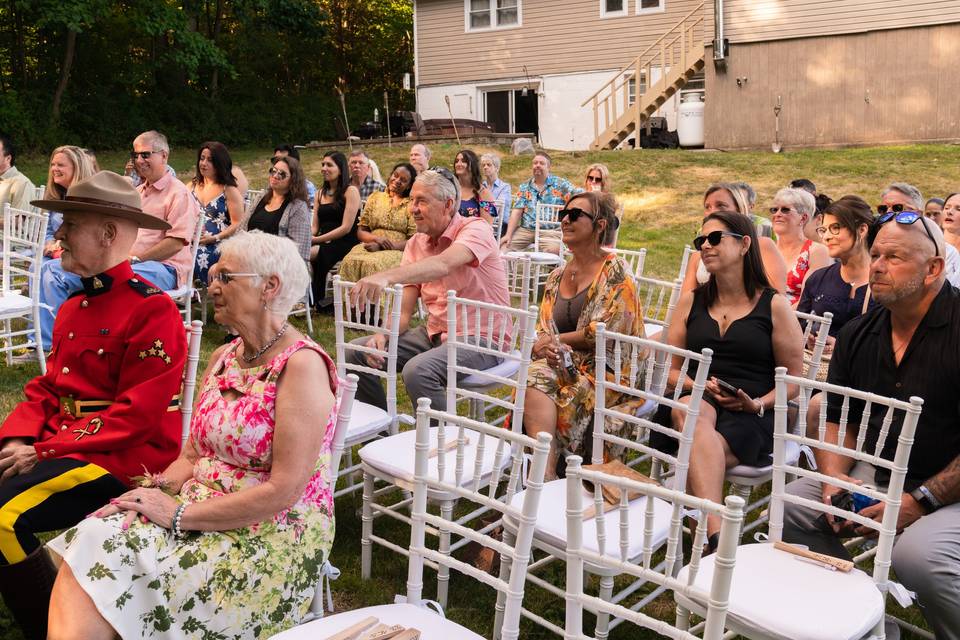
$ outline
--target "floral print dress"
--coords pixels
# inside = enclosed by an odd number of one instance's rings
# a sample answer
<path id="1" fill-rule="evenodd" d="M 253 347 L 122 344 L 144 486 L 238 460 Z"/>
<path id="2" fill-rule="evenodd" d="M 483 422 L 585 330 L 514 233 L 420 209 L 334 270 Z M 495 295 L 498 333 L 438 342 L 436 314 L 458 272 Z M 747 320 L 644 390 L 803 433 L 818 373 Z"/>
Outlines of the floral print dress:
<path id="1" fill-rule="evenodd" d="M 204 206 L 196 199 L 203 212 L 204 234 L 215 235 L 228 228 L 231 224 L 226 201 L 226 193 L 225 191 Z M 219 259 L 218 242 L 213 244 L 200 244 L 198 247 L 194 277 L 204 284 L 208 283 L 208 271 Z M 193 197 L 197 198 L 196 192 Z"/>
<path id="2" fill-rule="evenodd" d="M 374 192 L 369 197 L 360 216 L 358 225 L 369 229 L 373 235 L 399 241 L 408 240 L 416 233 L 416 227 L 412 217 L 408 210 L 409 198 L 402 198 L 396 206 L 392 205 L 391 197 L 385 192 Z M 399 250 L 381 250 L 373 252 L 365 250 L 362 242 L 353 247 L 341 262 L 339 273 L 341 279 L 354 282 L 364 277 L 399 266 L 403 252 Z"/>
<path id="3" fill-rule="evenodd" d="M 543 359 L 533 360 L 528 371 L 528 386 L 539 390 L 554 400 L 558 411 L 556 435 L 559 450 L 585 456 L 591 443 L 588 437 L 592 426 L 595 403 L 595 349 L 593 344 L 597 323 L 604 322 L 607 330 L 644 338 L 643 316 L 637 287 L 628 267 L 622 259 L 611 253 L 607 257 L 598 275 L 588 288 L 586 300 L 577 323 L 577 331 L 583 331 L 590 346 L 587 350 L 573 350 L 572 357 L 578 372 L 576 380 L 566 385 L 560 383 L 556 371 Z M 546 281 L 543 299 L 539 310 L 538 333 L 549 333 L 563 271 L 561 267 L 552 272 Z M 629 412 L 629 408 L 618 406 L 622 401 L 621 393 L 607 392 L 606 406 Z M 615 432 L 622 429 L 622 425 L 605 426 L 606 431 Z M 629 358 L 624 354 L 623 363 L 628 366 Z M 608 455 L 616 457 L 617 453 L 608 451 Z M 627 433 L 616 433 L 627 438 Z"/>
<path id="4" fill-rule="evenodd" d="M 65 560 L 100 612 L 123 638 L 204 638 L 231 639 L 266 638 L 299 623 L 306 614 L 323 564 L 334 540 L 333 496 L 329 485 L 331 452 L 337 406 L 324 424 L 325 434 L 311 480 L 297 503 L 272 518 L 242 529 L 212 532 L 192 532 L 178 541 L 168 529 L 135 521 L 127 531 L 121 530 L 122 513 L 105 518 L 88 518 L 47 545 Z M 199 453 L 193 477 L 184 484 L 177 499 L 192 504 L 254 487 L 270 479 L 277 381 L 290 355 L 304 347 L 319 352 L 328 366 L 332 389 L 335 393 L 338 380 L 333 362 L 316 343 L 304 338 L 261 367 L 242 369 L 235 359 L 239 338 L 222 357 L 204 383 L 190 435 Z M 220 394 L 229 389 L 240 395 L 230 402 Z"/>

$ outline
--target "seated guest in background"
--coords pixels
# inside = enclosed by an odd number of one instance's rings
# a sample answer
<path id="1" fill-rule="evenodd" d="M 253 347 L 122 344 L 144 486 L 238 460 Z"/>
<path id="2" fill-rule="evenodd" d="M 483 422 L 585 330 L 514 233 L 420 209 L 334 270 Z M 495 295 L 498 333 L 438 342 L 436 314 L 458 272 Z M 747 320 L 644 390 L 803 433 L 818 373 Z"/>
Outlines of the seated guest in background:
<path id="1" fill-rule="evenodd" d="M 299 164 L 302 160 L 298 149 L 294 145 L 286 144 L 276 146 L 270 162 L 275 163 L 279 158 L 293 157 Z M 309 210 L 312 211 L 314 207 L 314 202 L 316 191 L 316 186 L 306 177 L 306 173 L 300 164 L 302 173 L 304 177 L 305 185 L 307 196 L 306 200 Z"/>
<path id="2" fill-rule="evenodd" d="M 774 374 L 777 366 L 785 366 L 791 375 L 800 375 L 802 366 L 803 335 L 788 301 L 771 286 L 764 270 L 754 227 L 747 217 L 732 211 L 717 211 L 706 216 L 700 235 L 694 243 L 709 274 L 708 282 L 681 296 L 668 332 L 668 344 L 697 352 L 705 348 L 713 349 L 710 375 L 699 410 L 690 462 L 688 488 L 696 496 L 716 501 L 722 500 L 725 471 L 740 464 L 759 466 L 770 464 L 773 441 Z M 671 369 L 670 383 L 690 390 L 696 370 L 692 362 L 687 376 L 679 380 L 679 369 Z M 715 548 L 720 524 L 718 517 L 709 517 L 707 529 L 711 548 Z M 683 424 L 683 416 L 676 411 L 669 418 L 678 430 Z M 671 410 L 667 407 L 659 417 L 665 421 Z M 797 394 L 794 386 L 787 395 L 792 398 Z M 734 391 L 720 385 L 719 380 L 731 386 Z"/>
<path id="3" fill-rule="evenodd" d="M 257 231 L 288 238 L 294 242 L 300 256 L 305 262 L 309 262 L 311 242 L 311 215 L 307 205 L 306 181 L 299 162 L 293 155 L 276 159 L 269 171 L 268 185 L 245 224 L 246 230 Z"/>
<path id="4" fill-rule="evenodd" d="M 956 249 L 960 250 L 960 193 L 952 193 L 945 198 L 941 220 L 941 224 L 946 243 L 952 246 Z"/>
<path id="5" fill-rule="evenodd" d="M 95 173 L 89 159 L 80 147 L 69 145 L 58 147 L 51 153 L 44 196 L 44 200 L 63 200 L 69 187 L 75 182 L 87 179 Z M 62 213 L 56 210 L 50 210 L 45 237 L 44 256 L 48 258 L 60 258 L 61 248 L 58 242 L 54 239 L 54 235 L 62 223 L 63 218 Z"/>
<path id="6" fill-rule="evenodd" d="M 881 305 L 848 323 L 837 338 L 828 377 L 830 383 L 907 401 L 914 395 L 924 400 L 915 432 L 896 529 L 899 534 L 893 550 L 892 567 L 899 582 L 917 594 L 920 609 L 938 639 L 960 639 L 960 428 L 960 405 L 957 401 L 960 375 L 960 292 L 945 283 L 943 238 L 938 227 L 920 214 L 879 218 L 877 234 L 871 248 L 870 281 L 872 296 Z M 830 515 L 821 520 L 816 512 L 787 503 L 784 516 L 783 540 L 808 545 L 811 550 L 848 559 L 842 538 L 867 533 L 855 525 L 838 525 Z M 817 450 L 817 471 L 827 476 L 885 489 L 890 479 L 886 471 L 833 453 Z M 869 418 L 864 450 L 873 451 L 880 431 L 890 429 L 881 456 L 892 461 L 904 412 L 898 412 L 892 425 L 885 424 L 885 411 L 873 411 Z M 804 478 L 786 486 L 788 493 L 827 503 L 841 488 Z M 837 443 L 842 406 L 840 395 L 829 395 L 825 442 Z M 854 447 L 864 404 L 851 400 L 845 432 L 845 446 Z M 883 503 L 861 509 L 858 515 L 881 522 L 884 509 Z"/>
<path id="7" fill-rule="evenodd" d="M 501 161 L 499 155 L 495 153 L 483 153 L 480 158 L 480 168 L 483 179 L 482 187 L 490 190 L 496 205 L 501 224 L 501 232 L 506 231 L 507 218 L 504 214 L 508 213 L 511 209 L 512 195 L 511 185 L 503 181 L 499 176 Z"/>
<path id="8" fill-rule="evenodd" d="M 499 214 L 491 191 L 482 185 L 479 157 L 472 150 L 464 149 L 457 153 L 454 164 L 454 173 L 459 183 L 461 194 L 461 200 L 459 206 L 459 214 L 466 217 L 480 217 L 492 224 Z"/>
<path id="9" fill-rule="evenodd" d="M 583 191 L 600 191 L 606 193 L 612 192 L 612 180 L 609 170 L 606 165 L 599 163 L 594 163 L 587 168 L 584 180 Z"/>
<path id="10" fill-rule="evenodd" d="M 799 179 L 795 179 L 790 182 L 788 186 L 793 189 L 803 189 L 815 197 L 818 195 L 817 187 L 810 179 L 801 178 Z"/>
<path id="11" fill-rule="evenodd" d="M 428 170 L 418 174 L 411 191 L 410 210 L 418 232 L 407 242 L 400 267 L 367 276 L 357 282 L 350 294 L 351 303 L 377 302 L 384 288 L 397 284 L 404 284 L 398 350 L 398 363 L 408 395 L 414 402 L 421 397 L 431 398 L 432 408 L 446 410 L 447 350 L 444 344 L 447 330 L 447 290 L 455 290 L 459 297 L 510 307 L 504 264 L 489 225 L 481 219 L 460 217 L 457 210 L 460 200 L 459 183 L 452 175 Z M 378 377 L 361 373 L 356 399 L 387 409 L 386 398 Z M 486 354 L 458 352 L 458 364 L 481 370 L 495 366 L 500 359 Z M 493 336 L 487 334 L 489 327 L 487 314 L 481 314 L 479 325 L 468 328 L 485 338 L 499 337 L 504 317 L 498 314 L 492 324 Z M 386 362 L 351 349 L 347 357 L 352 362 L 382 369 Z M 420 298 L 427 312 L 427 321 L 411 328 L 410 321 Z M 384 348 L 385 335 L 358 338 L 354 342 Z M 504 339 L 509 340 L 510 331 L 508 326 Z"/>
<path id="12" fill-rule="evenodd" d="M 758 236 L 773 239 L 775 238 L 771 220 L 756 213 L 757 195 L 753 187 L 748 183 L 744 181 L 732 183 L 733 187 L 741 191 L 747 206 L 745 210 L 757 229 Z"/>
<path id="13" fill-rule="evenodd" d="M 431 156 L 431 152 L 427 146 L 418 142 L 417 144 L 412 145 L 409 154 L 409 163 L 420 173 L 424 171 L 428 168 Z"/>
<path id="14" fill-rule="evenodd" d="M 749 209 L 743 192 L 738 188 L 728 183 L 716 183 L 707 189 L 703 202 L 705 217 L 717 212 L 733 212 L 742 214 Z M 781 293 L 785 291 L 787 267 L 775 243 L 770 238 L 760 237 L 757 243 L 767 281 Z M 710 274 L 701 261 L 699 253 L 693 253 L 690 257 L 682 287 L 683 292 L 693 291 L 698 285 L 707 284 Z"/>
<path id="15" fill-rule="evenodd" d="M 788 188 L 777 191 L 770 209 L 773 228 L 776 234 L 776 245 L 781 254 L 788 269 L 786 277 L 786 294 L 791 304 L 795 306 L 799 301 L 803 284 L 810 273 L 828 265 L 832 262 L 826 247 L 805 237 L 804 229 L 815 212 L 815 198 L 805 190 Z"/>
<path id="16" fill-rule="evenodd" d="M 245 202 L 249 188 L 249 182 L 243 171 L 238 165 L 234 164 L 231 169 L 231 173 L 236 182 L 236 186 Z"/>
<path id="17" fill-rule="evenodd" d="M 101 169 L 98 163 L 97 158 L 95 153 L 92 149 L 86 148 L 81 149 L 87 158 L 89 162 L 94 173 L 98 173 Z"/>
<path id="18" fill-rule="evenodd" d="M 349 173 L 345 155 L 338 151 L 331 151 L 324 155 L 321 166 L 324 180 L 315 202 L 311 227 L 311 248 L 312 282 L 314 301 L 319 307 L 325 296 L 327 273 L 358 243 L 357 232 L 361 202 L 358 189 L 349 183 Z"/>
<path id="19" fill-rule="evenodd" d="M 891 183 L 883 192 L 881 196 L 881 204 L 877 206 L 877 211 L 881 216 L 888 212 L 894 212 L 911 211 L 923 214 L 924 208 L 924 200 L 920 192 L 915 186 L 905 183 Z M 954 287 L 960 287 L 960 251 L 948 242 L 945 246 L 945 277 Z"/>
<path id="20" fill-rule="evenodd" d="M 181 439 L 179 396 L 186 350 L 183 326 L 174 301 L 132 271 L 128 258 L 140 227 L 167 229 L 168 223 L 141 210 L 141 197 L 126 178 L 106 171 L 72 184 L 65 199 L 34 201 L 39 208 L 59 207 L 65 218 L 55 237 L 63 242 L 62 268 L 82 283 L 79 291 L 61 306 L 53 331 L 53 348 L 47 362 L 47 371 L 24 387 L 25 400 L 16 406 L 0 427 L 0 517 L 5 524 L 0 529 L 0 594 L 27 638 L 46 638 L 48 602 L 56 571 L 35 534 L 73 526 L 93 510 L 127 489 L 135 475 L 159 471 L 176 458 Z"/>
<path id="21" fill-rule="evenodd" d="M 928 218 L 932 220 L 939 226 L 942 228 L 942 217 L 944 202 L 943 198 L 929 198 L 925 204 L 923 213 Z"/>
<path id="22" fill-rule="evenodd" d="M 34 186 L 28 177 L 23 174 L 15 167 L 16 151 L 13 141 L 8 137 L 0 135 L 0 211 L 4 204 L 9 204 L 13 207 L 24 210 L 30 210 L 30 201 L 34 196 Z"/>
<path id="23" fill-rule="evenodd" d="M 534 241 L 535 235 L 536 209 L 538 204 L 563 205 L 573 195 L 582 191 L 567 180 L 550 173 L 551 159 L 545 151 L 538 151 L 532 159 L 532 178 L 520 185 L 513 204 L 507 228 L 499 245 L 509 251 L 520 251 L 525 249 Z M 550 229 L 545 231 L 541 230 L 541 251 L 559 252 L 560 242 L 560 231 Z"/>
<path id="24" fill-rule="evenodd" d="M 618 203 L 610 193 L 586 192 L 572 197 L 560 214 L 562 237 L 572 256 L 571 260 L 551 273 L 546 282 L 538 322 L 538 338 L 533 348 L 524 412 L 524 431 L 532 436 L 544 431 L 554 436 L 547 471 L 548 478 L 556 477 L 558 450 L 589 457 L 595 401 L 595 333 L 597 323 L 604 322 L 608 330 L 643 337 L 643 322 L 637 288 L 629 268 L 621 258 L 604 250 L 607 237 L 615 228 Z M 561 350 L 569 352 L 575 371 L 567 371 L 561 360 Z M 607 406 L 618 405 L 620 394 L 607 392 Z"/>
<path id="25" fill-rule="evenodd" d="M 363 150 L 359 149 L 355 149 L 350 154 L 348 162 L 350 178 L 350 184 L 357 188 L 360 194 L 361 201 L 364 202 L 375 192 L 381 192 L 385 190 L 385 185 L 377 179 L 373 177 L 371 163 L 369 158 Z"/>
<path id="26" fill-rule="evenodd" d="M 144 211 L 168 224 L 161 227 L 141 227 L 138 237 L 131 250 L 130 260 L 135 273 L 149 281 L 162 290 L 172 290 L 186 283 L 193 258 L 190 245 L 197 222 L 198 206 L 187 187 L 166 170 L 169 151 L 166 137 L 154 130 L 138 135 L 133 144 L 137 170 L 144 180 L 137 189 L 140 194 Z M 44 350 L 49 349 L 55 314 L 68 295 L 82 287 L 79 277 L 64 270 L 59 258 L 45 262 L 41 275 L 40 302 L 49 306 L 51 312 L 41 314 L 41 330 Z"/>
<path id="27" fill-rule="evenodd" d="M 824 211 L 822 225 L 819 230 L 823 239 L 823 244 L 834 262 L 826 267 L 810 273 L 804 284 L 797 310 L 822 316 L 828 311 L 833 314 L 827 345 L 827 353 L 831 351 L 836 336 L 846 323 L 864 313 L 877 303 L 869 295 L 868 287 L 870 259 L 867 244 L 867 233 L 873 218 L 870 206 L 858 196 L 844 196 L 830 204 Z"/>
<path id="28" fill-rule="evenodd" d="M 371 195 L 361 213 L 357 233 L 360 244 L 355 245 L 340 263 L 339 274 L 343 280 L 355 282 L 368 275 L 396 267 L 400 264 L 402 254 L 407 242 L 416 232 L 416 226 L 409 211 L 409 197 L 416 171 L 409 163 L 401 163 L 394 167 L 389 180 L 386 192 L 375 192 Z"/>
<path id="29" fill-rule="evenodd" d="M 328 556 L 334 537 L 333 497 L 329 479 L 336 410 L 336 367 L 320 346 L 288 324 L 287 317 L 309 283 L 308 271 L 291 240 L 255 232 L 239 234 L 223 242 L 221 259 L 211 270 L 210 290 L 218 323 L 239 328 L 240 337 L 214 351 L 202 382 L 190 436 L 178 459 L 140 486 L 126 492 L 48 545 L 64 560 L 55 584 L 50 611 L 51 638 L 215 637 L 266 638 L 300 622 L 308 611 L 322 564 Z"/>
<path id="30" fill-rule="evenodd" d="M 204 229 L 200 237 L 194 277 L 204 284 L 208 283 L 208 270 L 219 258 L 218 243 L 242 228 L 244 212 L 243 199 L 232 172 L 233 164 L 227 149 L 222 143 L 210 141 L 203 144 L 199 149 L 195 175 L 192 185 L 192 193 L 203 212 L 203 220 Z"/>

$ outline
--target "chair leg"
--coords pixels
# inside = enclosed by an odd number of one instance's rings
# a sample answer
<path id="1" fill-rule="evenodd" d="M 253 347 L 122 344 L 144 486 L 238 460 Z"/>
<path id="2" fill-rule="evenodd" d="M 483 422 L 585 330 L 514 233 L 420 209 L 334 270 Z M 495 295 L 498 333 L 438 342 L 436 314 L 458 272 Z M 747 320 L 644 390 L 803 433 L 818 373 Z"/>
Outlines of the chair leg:
<path id="1" fill-rule="evenodd" d="M 606 613 L 601 613 L 597 615 L 597 621 L 595 633 L 596 640 L 604 640 L 608 637 L 610 616 Z M 603 576 L 600 581 L 599 598 L 608 602 L 612 600 L 614 584 L 614 576 Z"/>
<path id="2" fill-rule="evenodd" d="M 36 352 L 38 359 L 41 375 L 46 375 L 46 356 L 42 344 L 42 338 L 40 324 L 39 307 L 35 307 L 33 313 L 34 340 L 36 345 Z"/>
<path id="3" fill-rule="evenodd" d="M 444 610 L 447 606 L 447 600 L 449 581 L 449 567 L 445 565 L 441 565 L 438 569 L 437 588 L 437 601 Z M 449 555 L 450 541 L 450 529 L 441 526 L 439 533 L 439 553 L 443 555 Z M 454 504 L 454 501 L 443 501 L 440 506 L 441 519 L 445 520 L 452 520 Z"/>
<path id="4" fill-rule="evenodd" d="M 7 366 L 12 366 L 13 362 L 13 355 L 12 353 L 13 341 L 12 337 L 9 337 L 11 333 L 11 324 L 9 318 L 4 321 L 4 332 L 7 337 L 4 338 L 4 345 L 8 348 L 5 353 L 6 362 Z"/>
<path id="5" fill-rule="evenodd" d="M 374 498 L 374 476 L 364 471 L 361 524 L 362 522 L 361 553 L 361 577 L 364 579 L 369 579 L 371 574 L 372 544 L 371 538 L 373 531 L 373 519 L 371 503 Z"/>
<path id="6" fill-rule="evenodd" d="M 750 486 L 735 484 L 734 482 L 731 486 L 731 492 L 735 495 L 741 497 L 749 505 L 749 498 L 752 492 L 752 488 Z"/>
<path id="7" fill-rule="evenodd" d="M 690 624 L 690 612 L 685 608 L 677 604 L 676 611 L 676 627 L 678 630 L 685 631 L 689 630 Z"/>
<path id="8" fill-rule="evenodd" d="M 506 595 L 502 592 L 498 590 L 495 608 L 495 620 L 494 625 L 493 640 L 499 640 L 503 623 L 505 612 Z M 509 584 L 511 571 L 511 567 L 510 560 L 501 554 L 500 564 L 499 577 L 504 583 Z M 514 536 L 504 528 L 503 533 L 503 543 L 511 547 L 515 544 Z"/>

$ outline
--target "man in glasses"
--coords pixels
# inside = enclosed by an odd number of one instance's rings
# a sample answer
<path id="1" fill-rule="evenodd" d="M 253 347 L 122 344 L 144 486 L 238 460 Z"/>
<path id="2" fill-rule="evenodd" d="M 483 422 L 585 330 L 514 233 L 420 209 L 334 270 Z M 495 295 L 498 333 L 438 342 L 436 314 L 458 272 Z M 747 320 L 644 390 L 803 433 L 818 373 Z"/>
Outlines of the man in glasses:
<path id="1" fill-rule="evenodd" d="M 535 154 L 532 160 L 532 178 L 521 184 L 516 195 L 506 230 L 502 236 L 500 246 L 507 251 L 522 251 L 535 241 L 537 204 L 564 205 L 572 195 L 582 192 L 581 188 L 576 187 L 566 179 L 550 173 L 551 161 L 550 157 L 546 152 L 540 151 Z M 559 252 L 560 242 L 560 233 L 558 225 L 556 230 L 541 231 L 541 251 Z"/>
<path id="2" fill-rule="evenodd" d="M 134 272 L 148 280 L 161 290 L 170 291 L 186 284 L 193 261 L 190 245 L 198 219 L 199 209 L 185 184 L 169 173 L 167 162 L 169 148 L 166 137 L 157 131 L 148 131 L 135 138 L 131 155 L 143 180 L 137 188 L 141 198 L 143 210 L 167 224 L 162 228 L 142 228 L 129 256 Z M 41 274 L 40 302 L 47 306 L 41 313 L 41 332 L 44 350 L 50 350 L 55 316 L 60 307 L 70 294 L 81 289 L 81 279 L 64 268 L 59 258 L 45 262 Z"/>
<path id="3" fill-rule="evenodd" d="M 925 202 L 921 193 L 918 188 L 910 184 L 897 182 L 889 185 L 883 192 L 881 196 L 881 202 L 876 209 L 879 217 L 889 213 L 918 212 L 922 217 Z M 940 253 L 945 259 L 945 277 L 954 287 L 960 287 L 960 253 L 952 245 L 946 244 L 946 253 Z"/>
<path id="4" fill-rule="evenodd" d="M 137 475 L 162 472 L 178 455 L 181 437 L 179 394 L 187 347 L 183 327 L 174 301 L 133 271 L 128 258 L 140 232 L 169 230 L 169 223 L 142 210 L 140 195 L 125 177 L 104 170 L 69 187 L 64 200 L 39 200 L 33 205 L 62 212 L 65 218 L 55 237 L 63 246 L 62 267 L 81 282 L 80 289 L 63 304 L 53 332 L 53 345 L 46 372 L 25 385 L 25 400 L 16 406 L 0 427 L 0 522 L 0 593 L 28 638 L 45 638 L 49 596 L 56 572 L 35 534 L 70 527 L 127 489 Z"/>
<path id="5" fill-rule="evenodd" d="M 892 567 L 899 581 L 917 594 L 922 611 L 938 639 L 960 639 L 960 405 L 957 401 L 960 373 L 960 292 L 944 280 L 944 239 L 939 227 L 921 216 L 891 216 L 873 223 L 880 226 L 870 250 L 870 293 L 880 305 L 846 324 L 838 335 L 829 370 L 828 382 L 906 401 L 913 395 L 924 399 L 908 464 L 897 529 L 903 532 L 895 543 Z M 784 540 L 808 545 L 812 550 L 847 559 L 841 538 L 866 533 L 855 526 L 818 520 L 814 512 L 795 505 L 786 504 Z M 832 453 L 817 453 L 818 470 L 825 475 L 883 488 L 888 484 L 888 472 Z M 788 485 L 787 492 L 817 501 L 830 501 L 839 489 L 805 478 Z M 843 407 L 841 396 L 830 394 L 827 405 L 827 442 L 836 442 Z M 873 451 L 887 412 L 875 410 L 869 417 L 864 451 Z M 845 435 L 852 444 L 864 409 L 862 403 L 852 401 Z M 880 455 L 892 461 L 903 412 L 898 412 Z M 883 502 L 860 510 L 858 514 L 880 522 L 883 515 Z M 896 198 L 907 195 L 898 185 Z M 888 197 L 888 206 L 898 203 Z"/>
<path id="6" fill-rule="evenodd" d="M 405 245 L 401 266 L 360 279 L 351 291 L 351 303 L 377 302 L 384 288 L 397 284 L 405 284 L 398 347 L 398 363 L 408 395 L 414 400 L 421 397 L 430 397 L 433 409 L 446 410 L 447 352 L 445 345 L 447 326 L 447 290 L 455 290 L 458 297 L 510 307 L 504 263 L 489 224 L 481 218 L 459 216 L 460 184 L 449 170 L 430 169 L 418 174 L 411 190 L 409 209 L 418 230 Z M 385 396 L 378 377 L 361 373 L 356 399 L 387 409 Z M 504 342 L 509 343 L 510 333 L 503 314 L 495 314 L 491 320 L 482 313 L 478 326 L 469 327 L 470 334 L 492 339 L 504 333 Z M 500 359 L 490 355 L 473 353 L 458 353 L 458 364 L 482 370 L 495 366 Z M 350 349 L 346 358 L 354 363 L 379 368 L 387 365 L 379 358 Z M 411 328 L 409 322 L 416 309 L 418 299 L 422 300 L 428 316 L 426 322 Z M 383 349 L 386 341 L 383 334 L 353 341 Z M 492 345 L 497 350 L 505 345 Z"/>
<path id="7" fill-rule="evenodd" d="M 279 159 L 289 156 L 294 157 L 299 163 L 301 160 L 299 151 L 294 145 L 288 144 L 277 145 L 271 159 L 271 165 Z M 308 179 L 305 180 L 308 198 L 308 209 L 312 212 L 314 205 L 314 200 L 316 192 L 316 187 L 314 183 Z M 306 174 L 304 169 L 304 176 Z"/>

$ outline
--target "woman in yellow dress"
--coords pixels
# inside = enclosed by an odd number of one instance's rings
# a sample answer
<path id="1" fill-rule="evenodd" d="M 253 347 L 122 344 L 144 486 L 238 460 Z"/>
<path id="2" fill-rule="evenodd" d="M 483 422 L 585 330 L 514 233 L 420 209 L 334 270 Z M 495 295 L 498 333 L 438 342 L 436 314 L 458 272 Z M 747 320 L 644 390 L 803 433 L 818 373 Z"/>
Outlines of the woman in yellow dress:
<path id="1" fill-rule="evenodd" d="M 375 192 L 370 195 L 361 214 L 357 235 L 360 242 L 344 257 L 339 270 L 340 277 L 344 280 L 356 282 L 360 278 L 399 266 L 406 241 L 417 231 L 408 209 L 410 191 L 417 173 L 415 168 L 407 163 L 400 163 L 394 167 L 387 184 L 387 192 Z"/>

